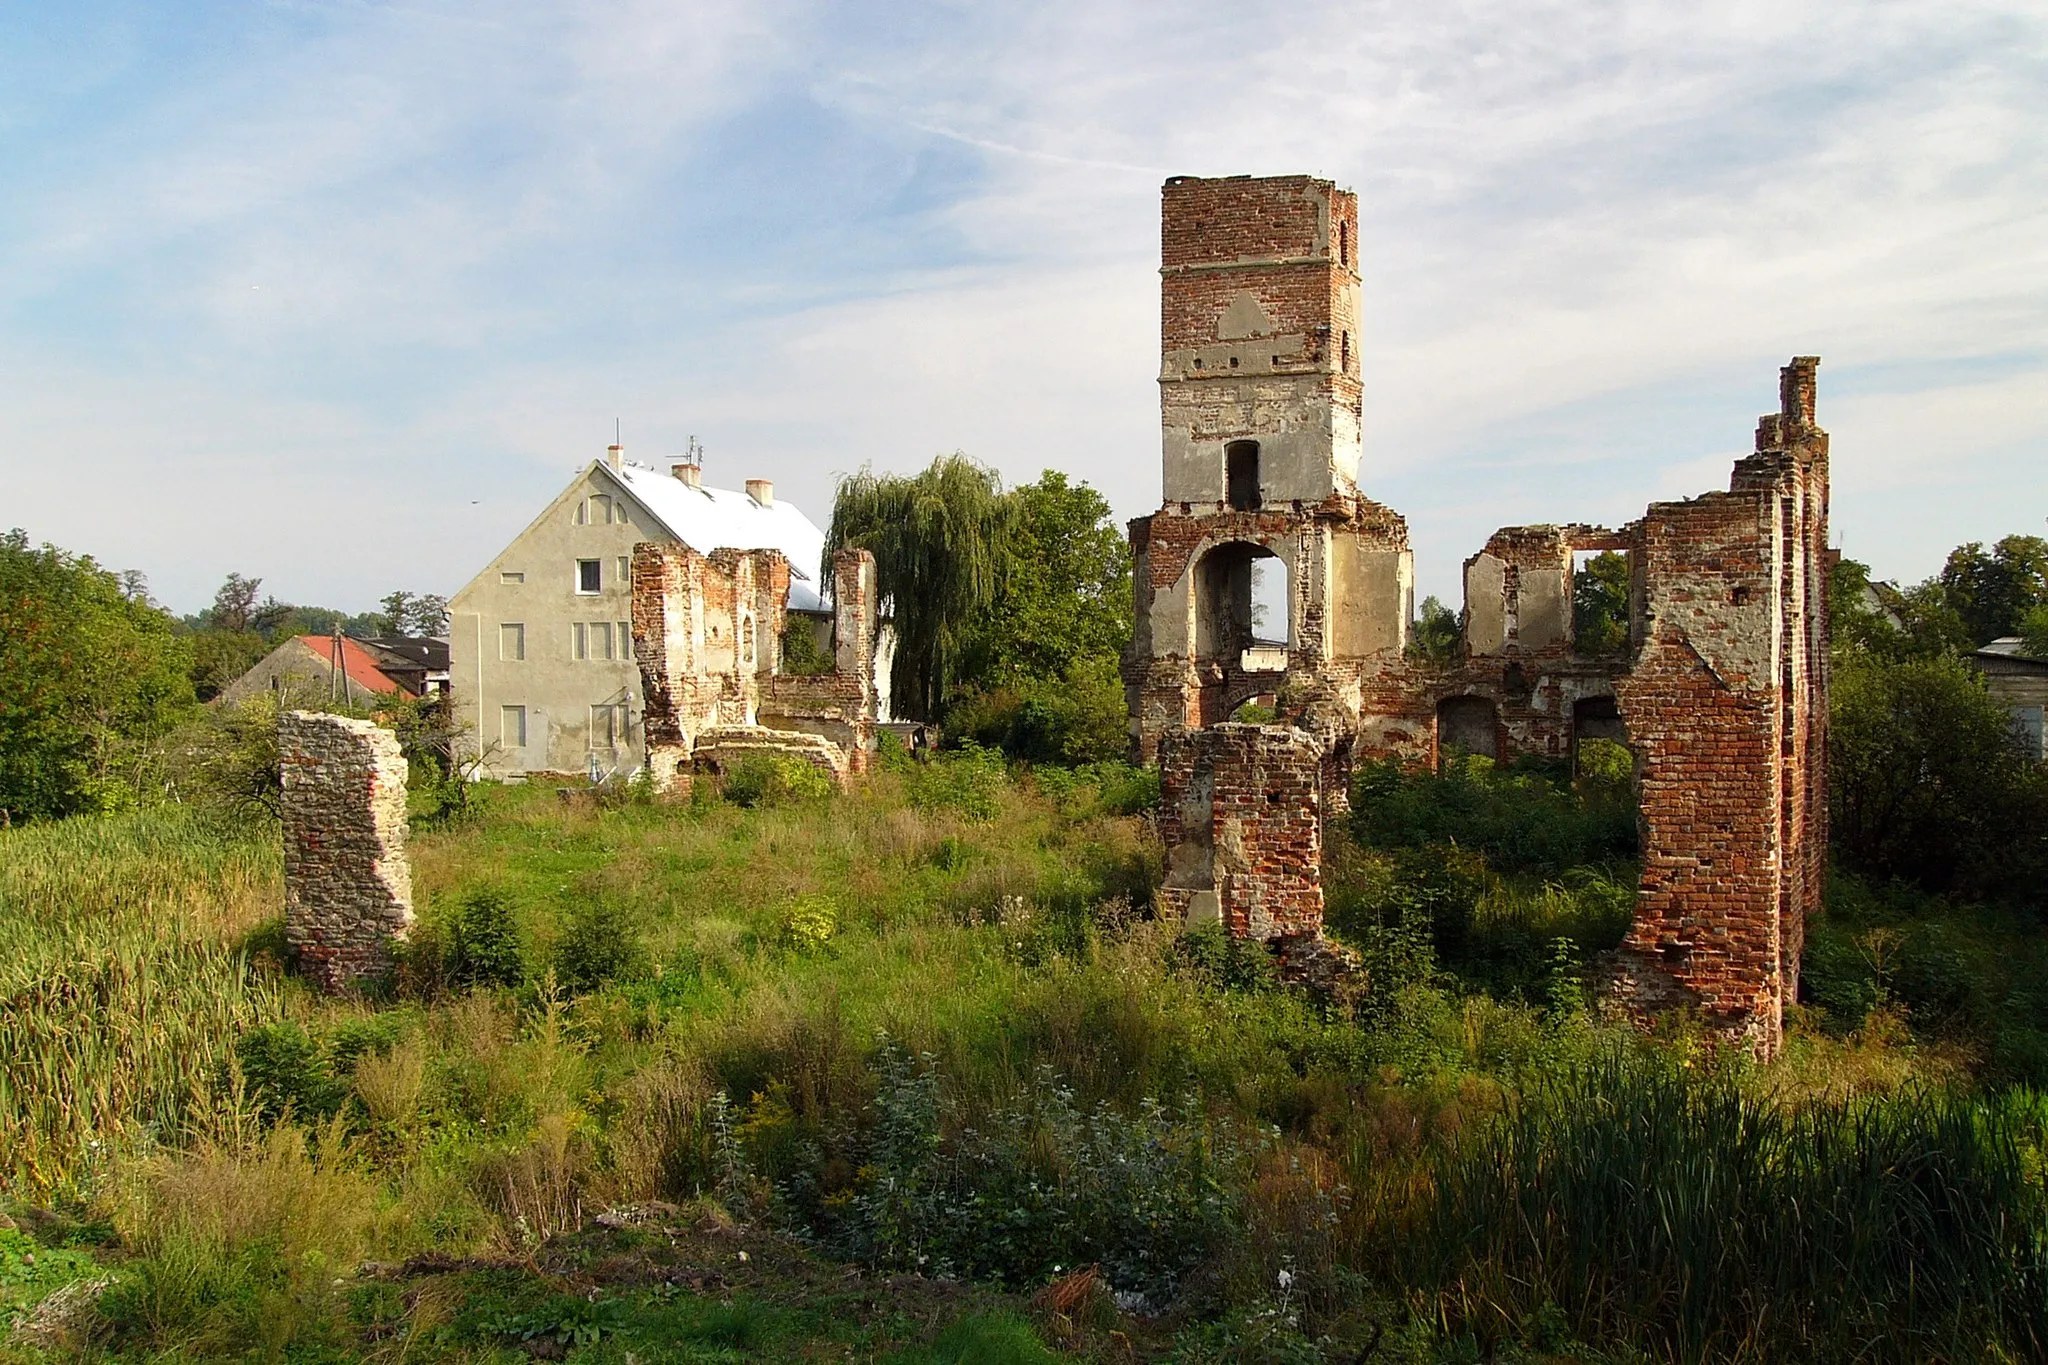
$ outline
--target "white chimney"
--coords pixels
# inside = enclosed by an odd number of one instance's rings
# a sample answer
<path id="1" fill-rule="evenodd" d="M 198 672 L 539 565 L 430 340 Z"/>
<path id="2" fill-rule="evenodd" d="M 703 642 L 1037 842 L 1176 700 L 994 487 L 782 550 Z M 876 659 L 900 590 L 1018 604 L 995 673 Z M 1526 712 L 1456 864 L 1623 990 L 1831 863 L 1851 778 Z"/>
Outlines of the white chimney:
<path id="1" fill-rule="evenodd" d="M 672 476 L 689 487 L 698 489 L 701 485 L 701 465 L 688 462 L 676 462 L 671 465 Z"/>
<path id="2" fill-rule="evenodd" d="M 607 447 L 607 458 L 609 467 L 616 472 L 622 468 L 623 458 L 623 444 L 613 444 Z"/>
<path id="3" fill-rule="evenodd" d="M 772 481 L 767 479 L 747 479 L 745 483 L 745 490 L 748 496 L 760 506 L 764 508 L 772 508 L 774 501 L 774 486 Z"/>

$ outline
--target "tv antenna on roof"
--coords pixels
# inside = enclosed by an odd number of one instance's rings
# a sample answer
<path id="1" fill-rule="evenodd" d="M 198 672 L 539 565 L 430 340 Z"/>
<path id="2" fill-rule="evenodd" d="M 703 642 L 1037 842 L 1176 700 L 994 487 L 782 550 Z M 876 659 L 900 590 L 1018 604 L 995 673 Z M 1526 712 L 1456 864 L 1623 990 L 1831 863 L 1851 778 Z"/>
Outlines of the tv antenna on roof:
<path id="1" fill-rule="evenodd" d="M 685 458 L 686 463 L 702 468 L 704 449 L 695 434 L 688 436 Z"/>

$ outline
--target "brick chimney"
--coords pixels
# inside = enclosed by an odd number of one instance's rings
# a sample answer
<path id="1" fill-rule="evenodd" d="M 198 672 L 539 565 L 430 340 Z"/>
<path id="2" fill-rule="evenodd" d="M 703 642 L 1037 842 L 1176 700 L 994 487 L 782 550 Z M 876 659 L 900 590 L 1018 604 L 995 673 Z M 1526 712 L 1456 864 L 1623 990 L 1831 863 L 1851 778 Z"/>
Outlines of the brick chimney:
<path id="1" fill-rule="evenodd" d="M 774 503 L 774 486 L 772 481 L 767 479 L 747 479 L 745 483 L 745 490 L 748 496 L 762 508 L 771 508 Z"/>
<path id="2" fill-rule="evenodd" d="M 692 489 L 701 487 L 701 465 L 689 462 L 676 462 L 671 465 L 672 476 Z"/>

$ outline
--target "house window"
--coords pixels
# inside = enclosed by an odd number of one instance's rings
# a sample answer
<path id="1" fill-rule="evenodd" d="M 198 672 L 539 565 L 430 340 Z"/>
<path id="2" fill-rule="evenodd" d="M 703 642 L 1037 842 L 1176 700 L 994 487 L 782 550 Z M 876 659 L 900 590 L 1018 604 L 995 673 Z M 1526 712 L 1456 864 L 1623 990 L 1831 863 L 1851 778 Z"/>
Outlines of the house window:
<path id="1" fill-rule="evenodd" d="M 525 629 L 523 623 L 500 623 L 500 660 L 515 661 L 525 660 Z"/>
<path id="2" fill-rule="evenodd" d="M 589 707 L 589 747 L 594 750 L 616 748 L 625 741 L 625 709 L 624 705 L 600 704 Z"/>
<path id="3" fill-rule="evenodd" d="M 588 640 L 586 624 L 581 622 L 572 623 L 571 657 L 575 660 L 583 660 L 588 658 Z"/>
<path id="4" fill-rule="evenodd" d="M 619 657 L 624 660 L 629 660 L 633 658 L 632 641 L 630 622 L 617 622 L 617 632 Z"/>
<path id="5" fill-rule="evenodd" d="M 527 740 L 527 725 L 526 708 L 522 706 L 507 705 L 501 707 L 501 742 L 505 748 L 525 748 Z"/>
<path id="6" fill-rule="evenodd" d="M 525 576 L 523 571 L 503 571 L 500 575 L 500 583 L 506 585 L 517 585 L 525 583 Z"/>
<path id="7" fill-rule="evenodd" d="M 2023 705 L 2013 708 L 2014 720 L 2030 756 L 2038 761 L 2048 757 L 2048 707 Z"/>
<path id="8" fill-rule="evenodd" d="M 577 560 L 577 593 L 582 594 L 595 594 L 601 591 L 602 587 L 601 561 L 596 559 Z"/>

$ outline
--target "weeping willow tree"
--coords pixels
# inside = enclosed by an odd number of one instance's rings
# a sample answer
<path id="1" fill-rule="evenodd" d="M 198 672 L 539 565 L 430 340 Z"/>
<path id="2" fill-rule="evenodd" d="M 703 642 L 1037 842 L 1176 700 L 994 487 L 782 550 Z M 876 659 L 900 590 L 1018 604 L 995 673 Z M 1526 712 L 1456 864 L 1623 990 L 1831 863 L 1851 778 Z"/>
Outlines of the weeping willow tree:
<path id="1" fill-rule="evenodd" d="M 1013 561 L 1010 546 L 1017 513 L 995 472 L 958 452 L 936 458 L 928 468 L 913 476 L 877 475 L 867 468 L 840 482 L 827 541 L 827 582 L 831 547 L 863 548 L 875 555 L 879 593 L 897 636 L 891 680 L 893 710 L 901 717 L 930 720 L 939 717 L 958 668 L 962 646 L 974 623 L 996 600 Z"/>

